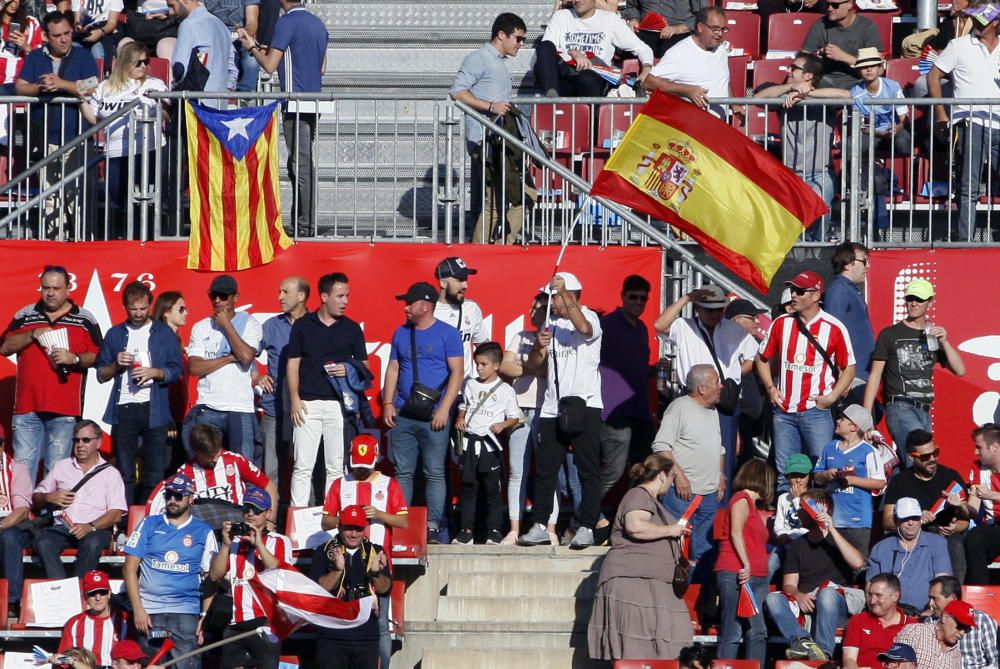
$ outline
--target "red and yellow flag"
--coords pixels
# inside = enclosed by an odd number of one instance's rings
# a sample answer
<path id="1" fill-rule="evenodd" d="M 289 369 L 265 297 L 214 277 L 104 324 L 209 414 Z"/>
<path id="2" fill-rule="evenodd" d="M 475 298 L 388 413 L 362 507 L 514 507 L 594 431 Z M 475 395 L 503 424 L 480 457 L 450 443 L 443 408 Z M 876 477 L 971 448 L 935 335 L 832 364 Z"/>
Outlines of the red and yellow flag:
<path id="1" fill-rule="evenodd" d="M 231 110 L 216 110 L 186 101 L 186 115 L 189 170 L 191 229 L 187 266 L 190 270 L 235 271 L 270 263 L 278 250 L 288 248 L 292 243 L 284 231 L 282 223 L 278 166 L 277 104 Z"/>
<path id="2" fill-rule="evenodd" d="M 772 279 L 798 236 L 817 218 L 827 211 L 826 204 L 796 174 L 758 145 L 722 121 L 673 96 L 656 92 L 640 111 L 593 186 L 591 195 L 607 198 L 664 221 L 693 237 L 705 250 L 761 292 L 766 292 Z"/>

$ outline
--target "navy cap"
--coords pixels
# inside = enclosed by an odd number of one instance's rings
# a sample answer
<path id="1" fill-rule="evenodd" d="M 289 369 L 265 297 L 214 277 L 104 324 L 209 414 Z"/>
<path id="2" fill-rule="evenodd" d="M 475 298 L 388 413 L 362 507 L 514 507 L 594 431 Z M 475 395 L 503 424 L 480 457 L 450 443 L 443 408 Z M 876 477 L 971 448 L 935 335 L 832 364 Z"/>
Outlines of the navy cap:
<path id="1" fill-rule="evenodd" d="M 477 274 L 477 270 L 469 267 L 461 257 L 449 257 L 439 263 L 436 269 L 436 278 L 441 279 L 449 278 L 453 277 L 461 281 L 466 280 L 469 275 Z"/>
<path id="2" fill-rule="evenodd" d="M 247 486 L 242 502 L 244 506 L 250 505 L 261 511 L 266 511 L 271 508 L 272 502 L 270 495 L 264 490 L 255 486 Z"/>
<path id="3" fill-rule="evenodd" d="M 899 661 L 916 663 L 917 659 L 915 651 L 910 645 L 902 643 L 894 643 L 889 649 L 877 656 L 877 659 L 883 662 L 888 661 Z"/>
<path id="4" fill-rule="evenodd" d="M 408 305 L 421 300 L 427 301 L 433 304 L 437 302 L 438 298 L 438 290 L 426 282 L 419 282 L 412 285 L 405 294 L 395 296 L 397 300 L 402 300 Z"/>
<path id="5" fill-rule="evenodd" d="M 236 280 L 231 276 L 224 274 L 214 278 L 209 287 L 209 293 L 218 293 L 226 295 L 232 295 L 238 292 L 238 286 Z"/>
<path id="6" fill-rule="evenodd" d="M 195 483 L 191 478 L 181 473 L 177 473 L 165 481 L 164 486 L 164 490 L 179 493 L 185 496 L 189 496 L 195 494 Z"/>

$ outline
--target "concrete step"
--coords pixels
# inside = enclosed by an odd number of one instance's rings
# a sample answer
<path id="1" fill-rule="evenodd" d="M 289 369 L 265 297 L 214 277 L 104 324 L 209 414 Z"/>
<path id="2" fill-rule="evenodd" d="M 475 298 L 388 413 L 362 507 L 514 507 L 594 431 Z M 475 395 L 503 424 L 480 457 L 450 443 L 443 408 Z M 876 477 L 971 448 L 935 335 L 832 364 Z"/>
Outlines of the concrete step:
<path id="1" fill-rule="evenodd" d="M 604 669 L 610 666 L 608 662 L 589 660 L 586 648 L 538 649 L 529 649 L 507 650 L 488 648 L 463 648 L 429 648 L 424 651 L 421 664 L 421 669 L 451 669 L 458 667 L 465 669 L 523 669 L 530 667 L 586 669 Z"/>
<path id="2" fill-rule="evenodd" d="M 438 602 L 437 622 L 465 621 L 474 622 L 480 621 L 499 622 L 507 621 L 517 624 L 544 622 L 573 622 L 576 629 L 585 629 L 592 604 L 592 599 L 578 599 L 572 596 L 552 597 L 498 597 L 476 596 L 462 597 L 442 596 Z"/>
<path id="3" fill-rule="evenodd" d="M 454 545 L 428 546 L 429 558 L 451 574 L 475 572 L 530 572 L 559 573 L 597 571 L 608 547 L 594 547 L 579 551 L 561 547 L 542 546 L 534 547 L 508 546 L 488 546 L 482 545 L 462 546 Z"/>
<path id="4" fill-rule="evenodd" d="M 448 581 L 447 597 L 472 597 L 487 593 L 495 597 L 565 597 L 572 593 L 577 598 L 592 598 L 597 584 L 598 573 L 591 571 L 584 572 L 552 573 L 524 572 L 526 573 L 464 572 L 453 573 Z"/>

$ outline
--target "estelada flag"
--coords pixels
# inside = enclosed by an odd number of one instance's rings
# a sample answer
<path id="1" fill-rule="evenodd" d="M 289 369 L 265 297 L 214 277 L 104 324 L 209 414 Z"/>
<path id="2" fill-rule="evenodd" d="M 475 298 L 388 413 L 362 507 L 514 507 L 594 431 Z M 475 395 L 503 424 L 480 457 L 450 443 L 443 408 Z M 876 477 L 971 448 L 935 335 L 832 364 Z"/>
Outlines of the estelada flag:
<path id="1" fill-rule="evenodd" d="M 282 223 L 278 163 L 278 104 L 229 110 L 217 110 L 186 101 L 186 116 L 189 171 L 191 228 L 187 266 L 190 270 L 235 271 L 270 263 L 278 250 L 288 248 L 292 243 L 284 231 Z"/>
<path id="2" fill-rule="evenodd" d="M 656 91 L 642 108 L 591 189 L 591 195 L 612 200 L 669 223 L 695 239 L 721 263 L 764 293 L 794 242 L 813 221 L 828 210 L 824 202 L 799 177 L 757 144 L 719 119 L 674 96 Z"/>

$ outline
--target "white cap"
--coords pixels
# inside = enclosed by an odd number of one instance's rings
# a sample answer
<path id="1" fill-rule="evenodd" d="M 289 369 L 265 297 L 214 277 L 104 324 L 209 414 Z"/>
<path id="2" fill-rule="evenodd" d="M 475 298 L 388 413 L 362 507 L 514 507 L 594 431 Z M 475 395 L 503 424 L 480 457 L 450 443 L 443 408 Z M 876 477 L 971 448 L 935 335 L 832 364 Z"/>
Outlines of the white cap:
<path id="1" fill-rule="evenodd" d="M 582 285 L 579 280 L 574 274 L 567 272 L 558 272 L 554 275 L 560 277 L 564 280 L 566 290 L 582 290 Z M 551 289 L 550 284 L 546 284 L 538 290 L 547 294 L 555 294 Z"/>
<path id="2" fill-rule="evenodd" d="M 895 517 L 899 520 L 904 520 L 916 517 L 918 518 L 922 516 L 922 511 L 919 503 L 915 498 L 909 497 L 905 497 L 897 500 L 894 510 Z"/>

